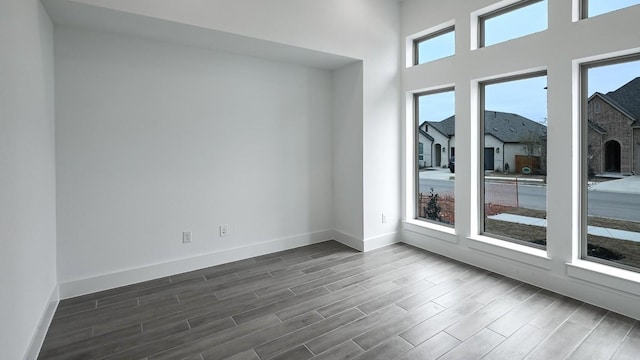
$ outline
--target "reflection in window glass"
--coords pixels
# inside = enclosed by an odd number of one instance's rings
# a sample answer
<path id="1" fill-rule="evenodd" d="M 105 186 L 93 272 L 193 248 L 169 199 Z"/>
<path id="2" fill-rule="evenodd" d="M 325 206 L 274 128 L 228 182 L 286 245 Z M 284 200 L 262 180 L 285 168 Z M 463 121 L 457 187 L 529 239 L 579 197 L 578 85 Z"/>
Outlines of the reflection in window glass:
<path id="1" fill-rule="evenodd" d="M 546 30 L 548 26 L 547 5 L 547 0 L 535 0 L 522 3 L 519 3 L 514 6 L 499 10 L 481 17 L 480 19 L 481 33 L 481 46 L 488 46 L 541 31 Z"/>
<path id="2" fill-rule="evenodd" d="M 640 174 L 640 60 L 630 61 L 587 66 L 585 72 L 587 87 L 583 99 L 586 111 L 583 121 L 583 131 L 586 138 L 586 147 L 582 150 L 586 157 L 585 186 L 587 190 L 586 219 L 586 246 L 583 246 L 583 257 L 591 260 L 612 264 L 636 270 L 640 270 L 640 178 L 636 174 Z"/>
<path id="3" fill-rule="evenodd" d="M 546 249 L 546 221 L 547 131 L 547 112 L 546 75 L 538 74 L 533 77 L 483 84 L 481 88 L 483 95 L 483 116 L 484 130 L 480 155 L 484 167 L 483 178 L 483 190 L 484 234 L 529 246 Z"/>
<path id="4" fill-rule="evenodd" d="M 455 220 L 454 205 L 455 207 L 454 177 L 455 165 L 452 150 L 455 144 L 454 92 L 452 89 L 415 95 L 416 117 L 416 149 L 417 153 L 414 157 L 416 161 L 417 176 L 416 183 L 416 213 L 418 219 L 430 221 L 450 226 L 454 226 Z"/>
<path id="5" fill-rule="evenodd" d="M 591 17 L 599 15 L 631 6 L 635 5 L 640 4 L 640 0 L 585 0 L 585 6 L 587 10 L 585 16 L 586 17 Z"/>
<path id="6" fill-rule="evenodd" d="M 453 27 L 415 40 L 414 45 L 415 58 L 414 65 L 417 65 L 456 54 L 455 53 L 455 32 Z"/>

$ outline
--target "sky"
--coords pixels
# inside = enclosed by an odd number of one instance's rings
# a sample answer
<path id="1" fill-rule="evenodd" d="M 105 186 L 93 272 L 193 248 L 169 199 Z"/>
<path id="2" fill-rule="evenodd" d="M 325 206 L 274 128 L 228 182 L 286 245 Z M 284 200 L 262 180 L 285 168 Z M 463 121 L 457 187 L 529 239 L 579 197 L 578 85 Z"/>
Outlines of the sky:
<path id="1" fill-rule="evenodd" d="M 547 123 L 547 103 L 546 76 L 488 85 L 485 89 L 485 110 L 515 113 L 541 123 Z M 485 26 L 485 46 L 512 39 L 533 32 L 541 31 L 547 28 L 547 0 L 514 11 L 505 15 L 488 19 Z M 595 92 L 606 93 L 615 90 L 640 75 L 640 60 L 620 64 L 589 68 L 588 73 L 588 97 Z M 424 121 L 440 121 L 454 114 L 454 92 L 450 91 L 420 97 L 419 110 L 420 124 Z M 423 42 L 418 48 L 420 63 L 454 55 L 454 32 Z M 633 5 L 640 4 L 640 0 L 589 0 L 589 16 L 594 16 Z"/>
<path id="2" fill-rule="evenodd" d="M 548 28 L 547 19 L 547 0 L 546 0 L 524 7 L 520 8 L 499 16 L 489 18 L 485 21 L 484 32 L 485 40 L 483 45 L 488 46 L 501 42 L 544 30 Z"/>
<path id="3" fill-rule="evenodd" d="M 588 94 L 590 97 L 595 91 L 606 94 L 606 93 L 617 89 L 623 85 L 637 77 L 640 77 L 640 61 L 635 61 L 631 62 L 623 63 L 618 64 L 592 68 L 588 70 Z"/>
<path id="4" fill-rule="evenodd" d="M 640 4 L 640 0 L 589 0 L 588 15 L 590 17 L 596 16 L 604 13 L 620 9 L 634 5 Z"/>

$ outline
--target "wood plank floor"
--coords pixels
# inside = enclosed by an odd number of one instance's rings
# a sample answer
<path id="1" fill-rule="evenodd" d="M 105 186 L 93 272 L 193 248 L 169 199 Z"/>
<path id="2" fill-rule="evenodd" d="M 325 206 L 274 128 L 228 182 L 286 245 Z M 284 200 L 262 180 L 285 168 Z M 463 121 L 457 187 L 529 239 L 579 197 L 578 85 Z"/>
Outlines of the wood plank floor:
<path id="1" fill-rule="evenodd" d="M 175 359 L 204 360 L 217 359 L 250 360 L 263 359 L 525 359 L 640 359 L 640 324 L 632 319 L 403 244 L 396 244 L 364 254 L 330 241 L 66 300 L 60 303 L 38 359 Z"/>

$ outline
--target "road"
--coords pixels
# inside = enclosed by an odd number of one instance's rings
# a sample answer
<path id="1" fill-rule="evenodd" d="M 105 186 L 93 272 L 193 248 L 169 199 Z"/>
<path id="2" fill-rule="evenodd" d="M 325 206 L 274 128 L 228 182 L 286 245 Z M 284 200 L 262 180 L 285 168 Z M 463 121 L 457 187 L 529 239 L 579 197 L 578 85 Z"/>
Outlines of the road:
<path id="1" fill-rule="evenodd" d="M 623 220 L 636 221 L 640 222 L 640 194 L 619 193 L 599 191 L 589 191 L 588 198 L 589 215 Z M 542 185 L 528 185 L 520 184 L 518 188 L 518 203 L 520 207 L 543 210 L 546 210 L 546 187 Z M 454 182 L 446 180 L 426 179 L 420 179 L 420 188 L 422 193 L 429 193 L 429 189 L 434 188 L 435 193 L 453 193 Z M 512 183 L 495 183 L 487 183 L 487 189 L 490 190 L 490 194 L 502 194 L 505 199 L 496 199 L 496 203 L 506 199 L 506 203 L 515 202 L 515 185 Z"/>

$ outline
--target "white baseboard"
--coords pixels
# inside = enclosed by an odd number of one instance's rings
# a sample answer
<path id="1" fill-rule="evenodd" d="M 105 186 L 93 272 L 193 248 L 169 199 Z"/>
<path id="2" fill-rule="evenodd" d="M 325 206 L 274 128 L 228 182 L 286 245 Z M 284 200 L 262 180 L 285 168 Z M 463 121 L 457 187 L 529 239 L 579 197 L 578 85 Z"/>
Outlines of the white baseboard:
<path id="1" fill-rule="evenodd" d="M 44 342 L 47 332 L 52 321 L 59 302 L 59 288 L 57 284 L 53 289 L 48 301 L 47 306 L 34 333 L 24 357 L 24 360 L 36 360 Z"/>
<path id="2" fill-rule="evenodd" d="M 206 254 L 158 264 L 154 264 L 88 278 L 65 282 L 60 284 L 60 298 L 64 299 L 127 285 L 213 266 L 239 260 L 317 243 L 335 238 L 333 229 L 297 235 L 288 237 L 259 242 L 235 248 L 221 250 Z"/>
<path id="3" fill-rule="evenodd" d="M 371 238 L 364 240 L 364 252 L 366 252 L 396 243 L 400 241 L 398 234 L 394 232 L 395 233 L 390 233 Z"/>
<path id="4" fill-rule="evenodd" d="M 342 232 L 338 230 L 333 230 L 333 239 L 347 246 L 359 251 L 363 252 L 365 249 L 363 240 L 357 238 L 351 235 Z"/>
<path id="5" fill-rule="evenodd" d="M 312 244 L 333 239 L 359 251 L 369 251 L 398 242 L 397 233 L 391 233 L 368 239 L 364 241 L 355 237 L 337 230 L 326 230 L 316 232 L 296 235 L 289 237 L 254 243 L 235 248 L 226 249 L 202 255 L 170 261 L 158 264 L 153 264 L 97 276 L 60 283 L 60 298 L 64 299 L 159 278 L 213 266 L 252 257 Z"/>
<path id="6" fill-rule="evenodd" d="M 468 247 L 463 247 L 443 241 L 414 233 L 410 231 L 405 231 L 401 242 L 429 251 L 481 268 L 548 290 L 640 320 L 640 296 L 634 294 L 623 289 L 614 289 L 611 282 L 602 284 L 597 281 L 591 282 L 570 277 L 575 269 L 569 270 L 569 277 L 566 271 L 556 272 L 514 260 L 484 252 Z"/>
<path id="7" fill-rule="evenodd" d="M 366 252 L 369 251 L 399 242 L 400 241 L 398 233 L 390 233 L 374 237 L 364 240 L 359 239 L 351 235 L 342 232 L 337 230 L 333 230 L 334 234 L 333 239 L 345 245 L 362 252 Z"/>

